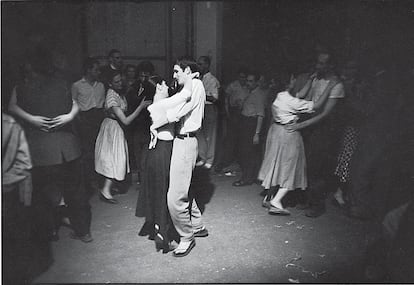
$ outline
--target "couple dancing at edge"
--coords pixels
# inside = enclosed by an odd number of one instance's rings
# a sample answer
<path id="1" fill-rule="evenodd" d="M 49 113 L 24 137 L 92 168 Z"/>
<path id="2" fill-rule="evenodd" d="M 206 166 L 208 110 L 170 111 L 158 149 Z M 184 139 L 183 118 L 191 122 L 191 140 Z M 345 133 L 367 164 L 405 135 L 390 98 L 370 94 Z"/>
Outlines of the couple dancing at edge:
<path id="1" fill-rule="evenodd" d="M 282 203 L 282 199 L 286 196 L 288 192 L 297 189 L 305 190 L 308 186 L 306 171 L 306 159 L 304 145 L 301 133 L 292 126 L 299 120 L 299 114 L 318 112 L 323 108 L 333 89 L 339 82 L 338 78 L 334 77 L 327 81 L 325 89 L 319 97 L 313 101 L 306 98 L 312 87 L 312 82 L 316 79 L 316 74 L 311 75 L 308 80 L 304 83 L 302 78 L 298 79 L 295 74 L 292 74 L 287 85 L 286 91 L 278 93 L 272 105 L 272 111 L 273 121 L 268 131 L 264 158 L 258 176 L 267 194 L 262 203 L 263 206 L 269 209 L 269 214 L 276 215 L 290 215 L 289 211 L 285 209 Z"/>
<path id="2" fill-rule="evenodd" d="M 209 234 L 202 221 L 201 213 L 195 200 L 189 193 L 190 184 L 198 152 L 198 144 L 195 132 L 200 129 L 204 113 L 204 108 L 206 97 L 204 86 L 198 78 L 199 72 L 197 64 L 193 59 L 183 57 L 177 60 L 174 66 L 173 77 L 182 88 L 179 92 L 168 98 L 168 86 L 163 82 L 157 86 L 153 104 L 148 107 L 152 121 L 150 129 L 151 137 L 143 180 L 143 188 L 138 198 L 136 216 L 140 217 L 145 216 L 146 220 L 139 233 L 140 237 L 149 235 L 149 239 L 154 239 L 157 251 L 161 250 L 166 253 L 172 250 L 175 257 L 182 257 L 188 255 L 195 245 L 195 237 L 205 237 Z M 172 241 L 180 241 L 175 250 Z"/>

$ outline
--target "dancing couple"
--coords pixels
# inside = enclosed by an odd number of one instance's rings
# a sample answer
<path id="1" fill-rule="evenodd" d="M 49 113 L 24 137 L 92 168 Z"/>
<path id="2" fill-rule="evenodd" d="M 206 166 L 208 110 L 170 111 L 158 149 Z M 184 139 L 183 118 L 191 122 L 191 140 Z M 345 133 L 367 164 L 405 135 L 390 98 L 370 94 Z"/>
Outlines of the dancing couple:
<path id="1" fill-rule="evenodd" d="M 196 136 L 196 132 L 200 129 L 203 117 L 206 97 L 204 86 L 198 78 L 199 70 L 196 61 L 184 57 L 177 60 L 174 66 L 173 77 L 181 87 L 181 91 L 168 98 L 168 86 L 163 82 L 157 85 L 156 93 L 154 97 L 154 103 L 148 107 L 153 122 L 150 128 L 151 136 L 150 148 L 146 163 L 146 167 L 143 179 L 143 189 L 138 198 L 136 216 L 146 216 L 146 221 L 138 234 L 142 236 L 149 235 L 149 239 L 154 239 L 157 251 L 162 249 L 163 254 L 173 250 L 174 257 L 182 257 L 188 255 L 195 245 L 195 237 L 206 237 L 209 231 L 204 227 L 201 217 L 201 212 L 193 196 L 189 193 L 191 180 L 198 152 L 198 144 Z M 178 247 L 173 248 L 173 240 L 179 241 Z"/>

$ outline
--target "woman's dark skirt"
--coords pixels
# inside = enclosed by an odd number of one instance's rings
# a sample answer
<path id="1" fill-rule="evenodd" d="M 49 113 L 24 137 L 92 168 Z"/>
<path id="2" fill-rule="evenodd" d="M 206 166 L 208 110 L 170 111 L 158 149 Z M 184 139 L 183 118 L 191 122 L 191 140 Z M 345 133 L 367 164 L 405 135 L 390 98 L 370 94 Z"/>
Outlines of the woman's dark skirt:
<path id="1" fill-rule="evenodd" d="M 172 223 L 167 204 L 167 194 L 169 186 L 169 177 L 170 163 L 172 151 L 173 141 L 168 141 L 158 140 L 157 144 L 155 149 L 148 150 L 148 154 L 146 158 L 141 191 L 139 193 L 137 202 L 136 213 L 136 217 L 145 217 L 145 223 L 138 234 L 144 236 L 149 235 L 149 239 L 153 239 L 156 233 L 160 234 L 164 239 L 171 240 L 178 240 L 179 237 Z M 156 226 L 158 230 L 155 231 Z"/>

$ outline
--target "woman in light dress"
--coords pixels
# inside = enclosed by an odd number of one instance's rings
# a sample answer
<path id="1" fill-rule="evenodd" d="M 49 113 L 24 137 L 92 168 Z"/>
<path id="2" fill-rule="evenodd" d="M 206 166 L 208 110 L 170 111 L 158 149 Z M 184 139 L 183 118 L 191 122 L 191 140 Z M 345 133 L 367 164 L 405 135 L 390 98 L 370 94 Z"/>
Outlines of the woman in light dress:
<path id="1" fill-rule="evenodd" d="M 124 180 L 125 176 L 129 171 L 129 163 L 127 142 L 124 133 L 123 126 L 128 125 L 139 115 L 142 110 L 152 102 L 143 100 L 139 106 L 128 116 L 124 115 L 127 109 L 127 102 L 125 97 L 121 94 L 122 86 L 122 78 L 120 72 L 114 72 L 111 76 L 105 102 L 106 117 L 102 123 L 100 129 L 96 142 L 95 149 L 95 171 L 105 177 L 104 185 L 100 192 L 100 199 L 105 202 L 113 204 L 117 203 L 111 193 L 111 188 L 114 179 L 120 181 Z"/>
<path id="2" fill-rule="evenodd" d="M 303 141 L 300 132 L 288 130 L 288 126 L 298 120 L 298 114 L 303 113 L 311 113 L 316 111 L 323 107 L 329 95 L 330 91 L 338 82 L 336 81 L 331 81 L 321 97 L 315 102 L 299 99 L 305 97 L 311 86 L 312 78 L 306 82 L 304 87 L 297 93 L 295 97 L 291 95 L 296 78 L 291 75 L 287 91 L 278 93 L 272 105 L 272 111 L 273 121 L 269 129 L 266 142 L 266 148 L 264 158 L 259 172 L 258 179 L 262 181 L 262 185 L 267 191 L 272 187 L 278 192 L 274 194 L 269 191 L 263 202 L 263 206 L 269 208 L 269 214 L 284 215 L 288 215 L 291 213 L 283 207 L 281 200 L 289 191 L 297 189 L 306 189 L 307 185 L 306 166 L 306 161 Z"/>

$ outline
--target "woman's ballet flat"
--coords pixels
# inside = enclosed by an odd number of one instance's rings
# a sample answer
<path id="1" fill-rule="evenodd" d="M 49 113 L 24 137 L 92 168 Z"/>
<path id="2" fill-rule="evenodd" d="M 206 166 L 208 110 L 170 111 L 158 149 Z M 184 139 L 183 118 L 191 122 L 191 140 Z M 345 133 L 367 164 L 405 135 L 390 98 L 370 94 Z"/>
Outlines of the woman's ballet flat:
<path id="1" fill-rule="evenodd" d="M 274 215 L 290 215 L 290 212 L 288 210 L 279 208 L 272 205 L 270 205 L 270 207 L 268 211 L 269 214 Z"/>
<path id="2" fill-rule="evenodd" d="M 99 196 L 101 201 L 111 204 L 118 204 L 118 201 L 116 199 L 112 198 L 107 198 L 101 193 L 100 192 L 100 196 Z"/>

